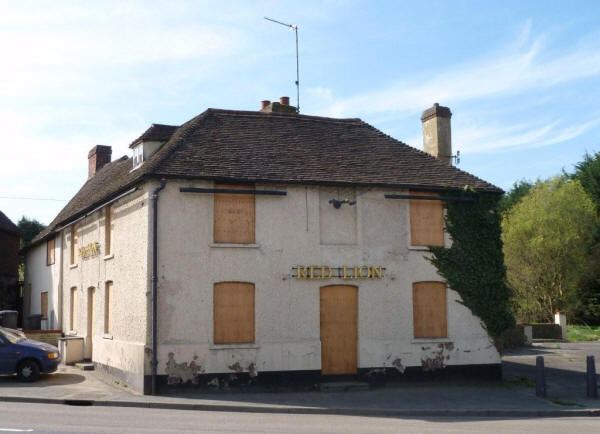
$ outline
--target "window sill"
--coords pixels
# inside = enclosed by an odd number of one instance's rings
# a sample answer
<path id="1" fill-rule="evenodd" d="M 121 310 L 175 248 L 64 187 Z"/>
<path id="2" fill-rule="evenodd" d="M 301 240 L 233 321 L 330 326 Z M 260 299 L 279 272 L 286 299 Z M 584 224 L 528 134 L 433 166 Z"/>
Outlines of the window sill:
<path id="1" fill-rule="evenodd" d="M 238 344 L 210 344 L 209 347 L 210 350 L 233 349 L 259 349 L 261 345 L 254 343 L 242 343 Z"/>
<path id="2" fill-rule="evenodd" d="M 214 243 L 210 244 L 211 249 L 212 248 L 241 248 L 256 249 L 260 248 L 260 244 L 249 244 L 229 243 Z"/>
<path id="3" fill-rule="evenodd" d="M 413 338 L 411 342 L 411 343 L 415 344 L 436 343 L 451 343 L 452 341 L 451 339 L 446 337 L 447 338 Z"/>
<path id="4" fill-rule="evenodd" d="M 113 339 L 113 335 L 111 334 L 103 334 L 102 339 L 114 340 Z"/>
<path id="5" fill-rule="evenodd" d="M 105 261 L 109 260 L 114 258 L 114 253 L 111 253 L 111 254 L 104 256 L 103 259 Z"/>
<path id="6" fill-rule="evenodd" d="M 70 264 L 69 267 L 71 269 L 77 268 L 78 266 L 78 264 Z"/>

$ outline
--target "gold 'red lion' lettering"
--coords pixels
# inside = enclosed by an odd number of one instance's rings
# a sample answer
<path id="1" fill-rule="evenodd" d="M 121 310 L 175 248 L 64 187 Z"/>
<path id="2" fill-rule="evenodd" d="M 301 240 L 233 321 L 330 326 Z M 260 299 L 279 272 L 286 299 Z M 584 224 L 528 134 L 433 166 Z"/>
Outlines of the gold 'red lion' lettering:
<path id="1" fill-rule="evenodd" d="M 299 265 L 297 267 L 297 279 L 307 279 L 307 267 Z"/>

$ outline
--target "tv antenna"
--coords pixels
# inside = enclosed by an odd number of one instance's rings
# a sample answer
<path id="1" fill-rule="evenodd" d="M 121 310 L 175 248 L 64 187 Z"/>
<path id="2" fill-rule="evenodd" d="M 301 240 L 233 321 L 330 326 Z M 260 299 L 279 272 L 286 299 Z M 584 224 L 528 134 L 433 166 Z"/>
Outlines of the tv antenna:
<path id="1" fill-rule="evenodd" d="M 297 88 L 297 113 L 300 113 L 299 92 L 299 67 L 298 44 L 298 26 L 295 24 L 289 24 L 267 17 L 263 18 L 267 20 L 287 27 L 291 30 L 295 30 L 296 57 L 296 79 L 295 83 Z"/>

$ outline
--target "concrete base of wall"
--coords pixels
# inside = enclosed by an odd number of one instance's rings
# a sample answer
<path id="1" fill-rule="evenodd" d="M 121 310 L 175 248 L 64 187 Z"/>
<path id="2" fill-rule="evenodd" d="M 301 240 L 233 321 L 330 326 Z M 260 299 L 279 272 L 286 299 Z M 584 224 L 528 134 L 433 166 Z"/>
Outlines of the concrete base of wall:
<path id="1" fill-rule="evenodd" d="M 139 393 L 144 393 L 145 389 L 143 376 L 138 373 L 123 370 L 97 362 L 93 362 L 95 372 L 101 376 L 107 383 L 117 383 L 126 386 Z"/>
<path id="2" fill-rule="evenodd" d="M 249 373 L 224 373 L 196 375 L 192 380 L 184 383 L 177 379 L 170 378 L 166 375 L 157 375 L 157 392 L 161 395 L 204 392 L 267 391 L 307 391 L 318 390 L 318 385 L 323 382 L 358 380 L 363 381 L 375 386 L 391 382 L 435 381 L 454 379 L 500 381 L 502 377 L 502 364 L 480 364 L 476 365 L 453 365 L 432 371 L 424 371 L 422 367 L 408 367 L 401 372 L 394 368 L 361 368 L 356 375 L 328 376 L 323 376 L 319 370 L 262 372 L 251 378 Z M 150 394 L 151 388 L 151 376 L 147 375 L 144 378 L 144 394 Z"/>

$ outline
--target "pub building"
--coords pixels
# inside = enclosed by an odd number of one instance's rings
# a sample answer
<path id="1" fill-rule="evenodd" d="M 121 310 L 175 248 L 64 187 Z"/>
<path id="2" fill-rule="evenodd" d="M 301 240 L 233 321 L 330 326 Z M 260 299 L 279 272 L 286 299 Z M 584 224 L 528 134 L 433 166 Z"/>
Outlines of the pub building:
<path id="1" fill-rule="evenodd" d="M 499 194 L 502 190 L 451 165 L 450 109 L 436 104 L 422 114 L 424 152 L 408 146 L 359 119 L 338 119 L 297 114 L 285 96 L 278 102 L 263 101 L 260 111 L 209 109 L 179 126 L 154 124 L 130 145 L 133 154 L 111 161 L 111 147 L 97 145 L 89 153 L 87 181 L 43 233 L 36 237 L 26 254 L 26 304 L 33 315 L 45 296 L 49 320 L 44 326 L 62 330 L 71 350 L 79 341 L 83 354 L 100 371 L 144 393 L 159 393 L 163 388 L 194 384 L 217 386 L 237 378 L 259 382 L 281 378 L 388 375 L 400 376 L 434 370 L 461 370 L 499 376 L 500 356 L 481 323 L 428 262 L 428 246 L 447 246 L 452 243 L 444 229 L 444 205 L 438 194 L 468 186 L 483 194 Z"/>

